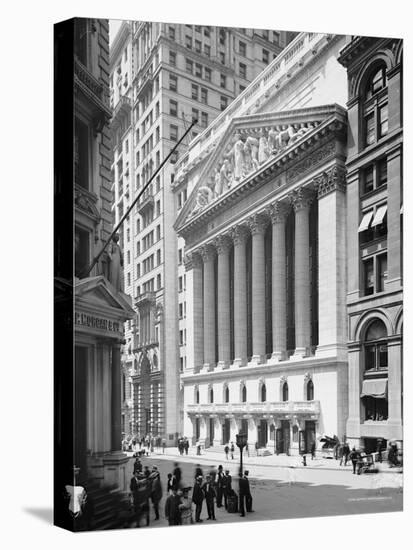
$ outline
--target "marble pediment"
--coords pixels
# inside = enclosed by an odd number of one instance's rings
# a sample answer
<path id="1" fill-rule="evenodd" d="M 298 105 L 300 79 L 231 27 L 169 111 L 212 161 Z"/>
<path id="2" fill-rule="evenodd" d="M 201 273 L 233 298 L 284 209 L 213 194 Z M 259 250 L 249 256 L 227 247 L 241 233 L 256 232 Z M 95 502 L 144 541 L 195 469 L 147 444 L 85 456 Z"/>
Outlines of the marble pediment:
<path id="1" fill-rule="evenodd" d="M 75 280 L 75 299 L 77 305 L 86 305 L 94 309 L 107 309 L 118 312 L 121 316 L 125 315 L 128 317 L 134 313 L 131 304 L 130 297 L 122 292 L 116 290 L 110 282 L 103 276 L 88 277 L 83 279 Z"/>
<path id="2" fill-rule="evenodd" d="M 176 221 L 175 227 L 179 228 L 194 219 L 210 206 L 239 186 L 247 179 L 267 165 L 271 165 L 273 161 L 306 141 L 312 135 L 317 132 L 318 127 L 335 114 L 338 106 L 334 105 L 307 108 L 274 113 L 263 113 L 234 118 L 212 152 L 201 170 L 198 180 L 187 202 Z"/>

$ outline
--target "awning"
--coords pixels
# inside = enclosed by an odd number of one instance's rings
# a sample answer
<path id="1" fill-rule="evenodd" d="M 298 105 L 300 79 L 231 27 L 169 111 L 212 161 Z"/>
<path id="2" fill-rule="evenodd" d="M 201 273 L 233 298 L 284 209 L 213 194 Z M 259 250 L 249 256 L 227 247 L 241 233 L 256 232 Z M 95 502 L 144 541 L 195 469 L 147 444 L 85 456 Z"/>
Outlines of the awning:
<path id="1" fill-rule="evenodd" d="M 358 232 L 362 232 L 368 229 L 371 220 L 373 216 L 373 210 L 371 210 L 364 214 L 364 215 L 361 222 L 359 227 Z"/>
<path id="2" fill-rule="evenodd" d="M 382 224 L 387 211 L 387 204 L 381 206 L 377 208 L 374 218 L 371 224 L 371 228 L 372 227 Z"/>
<path id="3" fill-rule="evenodd" d="M 381 379 L 363 380 L 361 397 L 368 397 L 366 396 L 377 398 L 383 398 L 383 399 L 387 398 L 387 378 L 385 379 Z"/>

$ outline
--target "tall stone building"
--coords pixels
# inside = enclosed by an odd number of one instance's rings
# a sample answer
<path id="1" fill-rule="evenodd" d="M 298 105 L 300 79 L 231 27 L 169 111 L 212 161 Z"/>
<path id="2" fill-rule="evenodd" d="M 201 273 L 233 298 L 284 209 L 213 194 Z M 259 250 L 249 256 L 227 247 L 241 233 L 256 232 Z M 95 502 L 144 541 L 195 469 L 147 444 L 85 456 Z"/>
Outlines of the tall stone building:
<path id="1" fill-rule="evenodd" d="M 119 281 L 122 274 L 118 256 L 119 252 L 118 245 L 113 241 L 90 273 L 86 271 L 111 234 L 113 224 L 112 211 L 111 173 L 112 155 L 109 126 L 111 111 L 109 104 L 109 52 L 107 20 L 78 18 L 74 20 L 74 191 L 74 245 L 75 249 L 74 268 L 74 401 L 73 405 L 75 446 L 73 459 L 84 481 L 93 481 L 126 489 L 126 455 L 121 452 L 121 407 L 120 346 L 124 336 L 123 323 L 134 315 L 130 298 L 122 292 Z"/>
<path id="2" fill-rule="evenodd" d="M 191 193 L 175 224 L 176 231 L 185 239 L 187 304 L 188 361 L 181 377 L 184 406 L 184 430 L 187 435 L 207 446 L 235 441 L 236 432 L 247 432 L 249 444 L 281 453 L 308 452 L 313 442 L 323 434 L 343 438 L 346 432 L 348 375 L 346 345 L 346 196 L 345 173 L 347 130 L 346 104 L 347 98 L 346 72 L 336 59 L 347 41 L 345 36 L 301 33 L 285 49 L 235 101 L 226 116 L 216 120 L 198 139 L 178 165 L 174 184 L 177 194 L 181 185 L 187 185 Z"/>
<path id="3" fill-rule="evenodd" d="M 124 252 L 125 270 L 124 286 L 126 294 L 133 296 L 137 317 L 126 325 L 125 342 L 122 354 L 123 430 L 125 434 L 151 435 L 165 438 L 167 445 L 174 445 L 178 435 L 182 433 L 182 416 L 179 398 L 179 374 L 186 362 L 186 304 L 184 299 L 185 277 L 183 270 L 183 240 L 178 243 L 179 255 L 176 257 L 177 237 L 172 228 L 176 215 L 187 200 L 187 189 L 182 185 L 175 198 L 171 190 L 177 158 L 217 116 L 221 114 L 246 87 L 279 53 L 292 37 L 292 33 L 274 31 L 141 22 L 123 22 L 112 44 L 110 59 L 111 101 L 113 109 L 112 130 L 114 157 L 111 177 L 114 184 L 114 215 L 117 222 L 194 119 L 199 120 L 187 140 L 154 180 L 126 221 L 121 232 L 121 246 Z"/>
<path id="4" fill-rule="evenodd" d="M 353 37 L 338 59 L 347 68 L 349 87 L 348 113 L 349 133 L 347 165 L 347 248 L 348 252 L 347 285 L 349 386 L 349 414 L 346 431 L 351 443 L 363 445 L 367 451 L 376 451 L 378 438 L 385 442 L 393 439 L 402 445 L 402 377 L 403 291 L 402 227 L 403 213 L 402 175 L 403 133 L 402 106 L 402 57 L 403 45 L 401 40 L 369 37 Z"/>

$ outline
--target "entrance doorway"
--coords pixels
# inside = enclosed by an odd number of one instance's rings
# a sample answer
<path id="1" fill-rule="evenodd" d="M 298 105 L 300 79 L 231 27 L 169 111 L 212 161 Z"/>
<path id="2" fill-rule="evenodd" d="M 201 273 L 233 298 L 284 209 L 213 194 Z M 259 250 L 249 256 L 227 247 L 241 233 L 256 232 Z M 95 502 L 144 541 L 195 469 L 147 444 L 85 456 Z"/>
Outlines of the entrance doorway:
<path id="1" fill-rule="evenodd" d="M 281 420 L 281 428 L 276 429 L 276 450 L 277 454 L 284 453 L 289 455 L 290 439 L 290 422 L 287 420 Z"/>
<path id="2" fill-rule="evenodd" d="M 263 419 L 261 419 L 258 426 L 258 432 L 257 437 L 258 447 L 261 448 L 266 447 L 268 439 L 268 429 L 267 420 Z"/>
<path id="3" fill-rule="evenodd" d="M 199 440 L 200 436 L 200 418 L 195 418 L 195 441 Z"/>
<path id="4" fill-rule="evenodd" d="M 214 439 L 215 433 L 215 420 L 214 418 L 210 418 L 209 421 L 209 445 L 212 446 L 213 446 Z"/>
<path id="5" fill-rule="evenodd" d="M 222 443 L 225 444 L 229 443 L 230 439 L 230 421 L 229 419 L 225 419 L 223 424 L 222 425 Z"/>
<path id="6" fill-rule="evenodd" d="M 313 442 L 315 442 L 316 438 L 315 422 L 313 421 L 305 421 L 305 452 L 308 453 L 311 451 L 311 447 Z"/>

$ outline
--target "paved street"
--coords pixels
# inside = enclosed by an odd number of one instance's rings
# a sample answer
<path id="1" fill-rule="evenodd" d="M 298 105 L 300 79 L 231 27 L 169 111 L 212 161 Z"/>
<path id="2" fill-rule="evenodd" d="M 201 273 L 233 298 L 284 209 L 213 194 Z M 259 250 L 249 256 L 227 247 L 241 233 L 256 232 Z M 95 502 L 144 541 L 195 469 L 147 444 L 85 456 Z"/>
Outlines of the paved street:
<path id="1" fill-rule="evenodd" d="M 243 519 L 237 514 L 228 514 L 223 507 L 216 510 L 217 522 L 234 522 L 250 520 L 284 519 L 316 516 L 389 512 L 402 510 L 402 474 L 385 470 L 375 474 L 353 475 L 351 466 L 339 468 L 337 461 L 316 460 L 307 468 L 301 467 L 301 457 L 280 457 L 250 458 L 249 471 L 254 513 Z M 221 456 L 204 455 L 200 457 L 191 455 L 187 457 L 173 456 L 174 451 L 168 449 L 166 455 L 155 454 L 142 460 L 143 466 L 156 465 L 160 471 L 163 488 L 165 493 L 167 473 L 172 472 L 175 460 L 179 462 L 182 469 L 184 485 L 193 486 L 194 467 L 199 462 L 205 475 L 211 469 L 219 464 L 229 468 L 233 479 L 233 488 L 238 491 L 237 471 L 238 460 L 227 461 Z M 151 511 L 151 526 L 168 525 L 163 516 L 165 497 L 161 501 L 161 520 L 153 522 L 153 511 Z M 279 465 L 270 463 L 268 459 L 282 461 Z M 206 520 L 206 509 L 204 505 L 201 517 Z M 287 461 L 295 466 L 287 466 Z"/>

